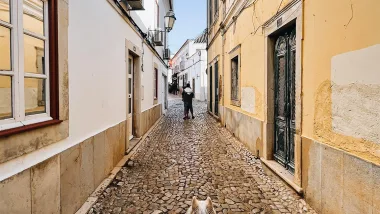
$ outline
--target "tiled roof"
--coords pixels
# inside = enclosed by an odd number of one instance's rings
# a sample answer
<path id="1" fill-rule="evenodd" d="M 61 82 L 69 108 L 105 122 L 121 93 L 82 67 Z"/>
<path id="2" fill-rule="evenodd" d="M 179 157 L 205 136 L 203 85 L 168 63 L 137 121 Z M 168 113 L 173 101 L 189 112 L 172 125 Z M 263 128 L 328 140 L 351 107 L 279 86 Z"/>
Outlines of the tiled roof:
<path id="1" fill-rule="evenodd" d="M 198 37 L 194 39 L 194 43 L 206 43 L 207 41 L 207 29 L 205 29 Z"/>

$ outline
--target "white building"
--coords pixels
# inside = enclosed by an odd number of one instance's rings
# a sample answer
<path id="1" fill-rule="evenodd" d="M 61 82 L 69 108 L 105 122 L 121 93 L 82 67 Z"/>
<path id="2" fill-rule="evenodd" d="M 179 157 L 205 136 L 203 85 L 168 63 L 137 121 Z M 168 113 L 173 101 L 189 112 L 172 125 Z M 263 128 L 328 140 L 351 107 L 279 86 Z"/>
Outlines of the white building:
<path id="1" fill-rule="evenodd" d="M 22 0 L 4 1 L 0 0 L 0 186 L 0 213 L 59 213 L 70 214 L 75 213 L 124 155 L 130 146 L 130 139 L 142 137 L 161 116 L 167 107 L 167 77 L 168 73 L 166 45 L 166 33 L 157 29 L 164 30 L 164 17 L 173 7 L 173 0 L 72 0 Z"/>
<path id="2" fill-rule="evenodd" d="M 177 77 L 178 85 L 180 89 L 189 82 L 195 94 L 195 99 L 202 101 L 205 101 L 207 98 L 207 76 L 206 72 L 207 66 L 207 53 L 206 49 L 207 31 L 205 30 L 201 35 L 194 39 L 188 39 L 177 52 L 172 59 L 173 74 Z"/>

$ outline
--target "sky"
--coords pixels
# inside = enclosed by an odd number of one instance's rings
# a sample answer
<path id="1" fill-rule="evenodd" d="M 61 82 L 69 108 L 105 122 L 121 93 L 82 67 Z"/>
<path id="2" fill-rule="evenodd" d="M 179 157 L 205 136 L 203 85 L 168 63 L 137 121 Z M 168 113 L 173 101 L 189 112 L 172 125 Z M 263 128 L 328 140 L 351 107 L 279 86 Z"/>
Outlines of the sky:
<path id="1" fill-rule="evenodd" d="M 174 12 L 177 19 L 174 25 L 173 29 L 169 34 L 169 47 L 172 54 L 175 54 L 182 45 L 187 39 L 193 39 L 200 35 L 207 26 L 207 12 L 206 14 L 207 6 L 207 0 L 174 0 Z"/>

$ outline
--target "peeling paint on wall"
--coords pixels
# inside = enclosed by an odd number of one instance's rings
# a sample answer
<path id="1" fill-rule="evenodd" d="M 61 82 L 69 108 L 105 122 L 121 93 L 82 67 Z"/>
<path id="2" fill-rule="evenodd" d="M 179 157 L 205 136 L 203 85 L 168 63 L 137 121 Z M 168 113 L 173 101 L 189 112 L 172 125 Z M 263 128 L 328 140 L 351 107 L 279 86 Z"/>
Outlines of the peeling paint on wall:
<path id="1" fill-rule="evenodd" d="M 255 88 L 251 87 L 242 87 L 241 90 L 241 108 L 245 111 L 251 113 L 255 113 L 255 97 L 256 99 L 255 92 Z"/>
<path id="2" fill-rule="evenodd" d="M 380 45 L 376 45 L 371 47 L 339 55 L 332 58 L 332 70 L 331 74 L 332 82 L 332 127 L 334 131 L 344 135 L 358 138 L 362 138 L 369 141 L 380 144 L 380 78 L 378 77 L 380 69 L 380 64 L 379 60 L 380 52 Z"/>
<path id="3" fill-rule="evenodd" d="M 325 80 L 319 87 L 316 93 L 315 100 L 314 130 L 314 138 L 318 141 L 329 145 L 335 148 L 341 149 L 357 156 L 365 160 L 372 162 L 376 164 L 380 164 L 380 144 L 376 144 L 370 141 L 360 138 L 349 136 L 344 135 L 338 132 L 335 132 L 332 127 L 332 86 L 330 80 Z"/>
<path id="4" fill-rule="evenodd" d="M 371 85 L 353 84 L 341 86 L 339 85 L 333 84 L 332 91 L 332 120 L 333 130 L 345 135 L 360 138 L 380 144 L 380 100 L 379 96 L 380 92 L 380 85 Z"/>

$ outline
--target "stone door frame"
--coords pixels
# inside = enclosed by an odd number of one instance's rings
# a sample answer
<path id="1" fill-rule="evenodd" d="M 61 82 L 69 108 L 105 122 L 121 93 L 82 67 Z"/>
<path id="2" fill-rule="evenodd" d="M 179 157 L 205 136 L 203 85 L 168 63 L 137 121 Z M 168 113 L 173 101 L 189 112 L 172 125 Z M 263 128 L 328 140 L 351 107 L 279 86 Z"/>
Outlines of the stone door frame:
<path id="1" fill-rule="evenodd" d="M 299 190 L 301 189 L 301 151 L 301 142 L 302 102 L 301 98 L 302 80 L 302 50 L 303 28 L 303 6 L 301 0 L 294 0 L 286 6 L 263 25 L 263 29 L 265 37 L 265 52 L 267 59 L 265 66 L 265 106 L 267 107 L 264 113 L 265 114 L 265 118 L 263 130 L 263 151 L 262 158 L 269 167 L 273 169 L 270 164 L 275 161 L 269 161 L 274 159 L 274 143 L 275 139 L 274 132 L 274 63 L 274 52 L 275 42 L 273 36 L 274 35 L 290 25 L 295 24 L 296 26 L 296 55 L 295 94 L 296 133 L 294 137 L 294 146 L 295 172 L 293 178 L 291 175 L 289 179 L 285 179 L 292 186 Z M 273 170 L 281 176 L 279 170 Z"/>
<path id="2" fill-rule="evenodd" d="M 133 76 L 133 92 L 132 97 L 133 101 L 132 112 L 132 121 L 133 127 L 132 134 L 137 138 L 141 137 L 141 126 L 140 122 L 141 112 L 141 63 L 142 52 L 141 49 L 130 41 L 126 39 L 125 45 L 126 55 L 126 68 L 128 68 L 128 60 L 131 55 L 134 61 Z M 128 114 L 128 98 L 126 101 L 126 114 Z M 128 133 L 128 120 L 126 123 L 126 133 Z M 126 141 L 126 145 L 128 145 L 129 145 L 129 136 Z M 126 74 L 126 85 L 128 84 L 128 77 Z M 128 89 L 126 86 L 126 93 L 128 94 Z M 129 148 L 126 146 L 126 150 Z"/>

